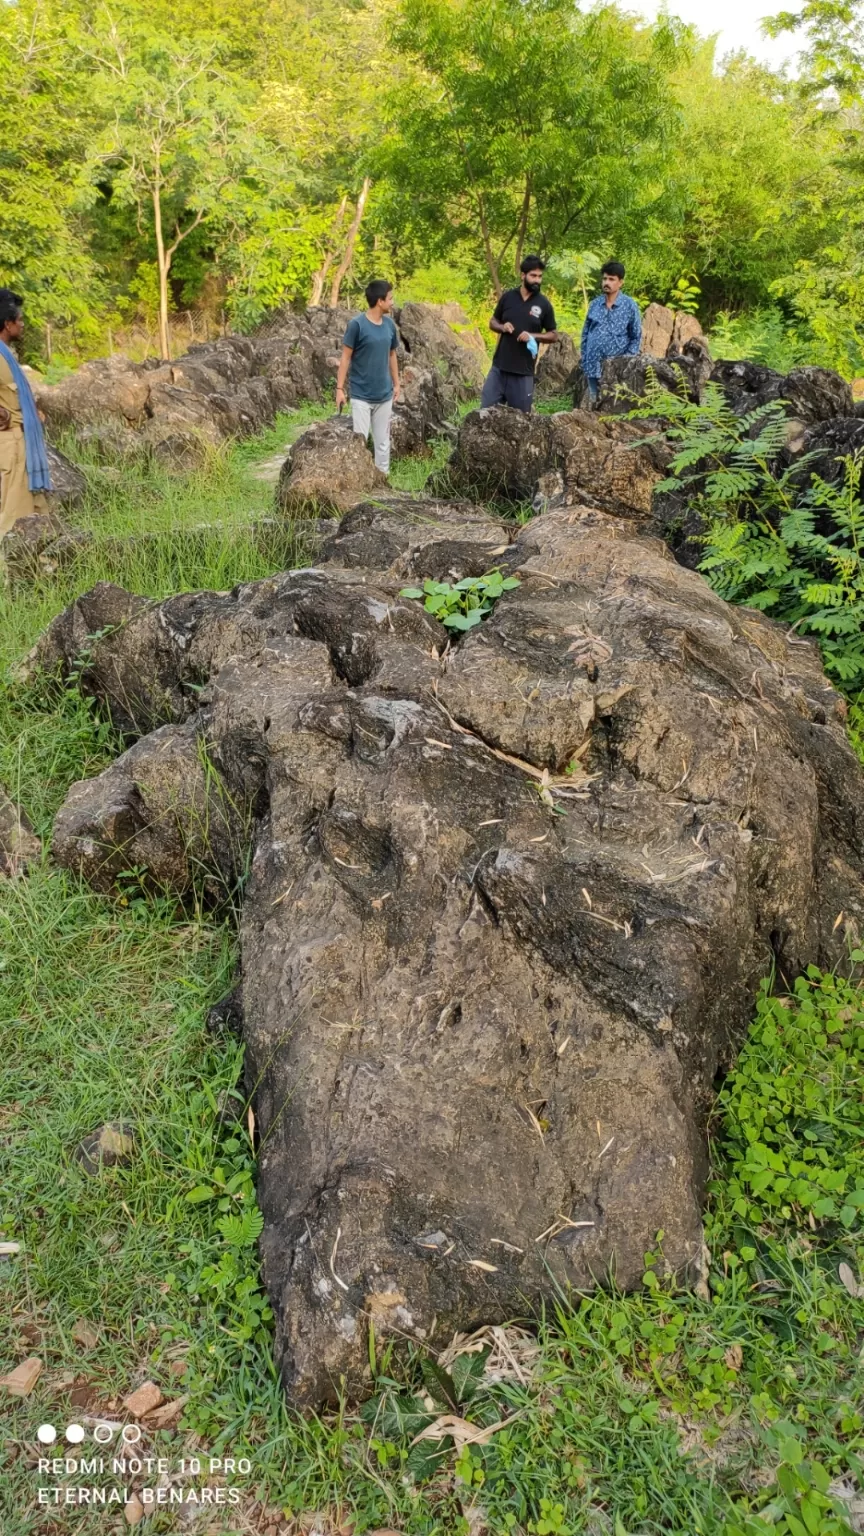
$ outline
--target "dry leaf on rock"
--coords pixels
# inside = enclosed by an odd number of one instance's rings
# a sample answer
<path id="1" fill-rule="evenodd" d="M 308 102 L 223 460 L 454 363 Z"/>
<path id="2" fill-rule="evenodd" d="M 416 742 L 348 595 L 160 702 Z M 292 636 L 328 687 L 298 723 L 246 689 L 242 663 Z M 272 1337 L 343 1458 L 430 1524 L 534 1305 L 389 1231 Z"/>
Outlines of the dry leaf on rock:
<path id="1" fill-rule="evenodd" d="M 743 1351 L 740 1344 L 733 1344 L 724 1352 L 724 1360 L 727 1367 L 734 1371 L 740 1370 L 743 1362 Z"/>
<path id="2" fill-rule="evenodd" d="M 9 1394 L 22 1397 L 29 1395 L 35 1386 L 43 1368 L 43 1361 L 37 1357 L 28 1357 L 11 1372 L 0 1378 L 0 1387 L 4 1387 Z"/>

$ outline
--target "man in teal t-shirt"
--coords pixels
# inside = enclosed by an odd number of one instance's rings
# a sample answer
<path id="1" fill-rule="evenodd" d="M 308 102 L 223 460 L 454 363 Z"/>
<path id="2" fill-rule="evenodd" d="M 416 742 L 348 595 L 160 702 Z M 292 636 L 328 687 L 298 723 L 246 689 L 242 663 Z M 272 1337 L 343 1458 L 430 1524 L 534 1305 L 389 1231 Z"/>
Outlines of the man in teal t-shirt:
<path id="1" fill-rule="evenodd" d="M 398 337 L 391 313 L 393 306 L 392 285 L 385 280 L 375 280 L 368 285 L 365 292 L 368 307 L 365 314 L 353 317 L 345 331 L 336 385 L 336 404 L 341 407 L 346 401 L 345 384 L 349 381 L 354 431 L 368 439 L 371 431 L 376 466 L 387 474 L 390 466 L 390 424 L 393 405 L 398 401 L 400 387 L 397 356 Z"/>

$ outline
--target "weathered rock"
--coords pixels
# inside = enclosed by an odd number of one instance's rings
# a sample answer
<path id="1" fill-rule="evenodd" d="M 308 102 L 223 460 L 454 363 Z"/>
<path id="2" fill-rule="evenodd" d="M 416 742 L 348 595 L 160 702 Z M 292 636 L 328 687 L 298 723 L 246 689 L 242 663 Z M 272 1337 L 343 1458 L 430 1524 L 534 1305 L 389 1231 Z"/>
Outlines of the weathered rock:
<path id="1" fill-rule="evenodd" d="M 239 985 L 212 1007 L 207 1014 L 206 1027 L 209 1033 L 216 1038 L 234 1037 L 238 1039 L 242 1036 L 243 1018 L 241 987 Z"/>
<path id="2" fill-rule="evenodd" d="M 703 1136 L 715 1073 L 729 1065 L 749 1019 L 755 986 L 775 958 L 786 976 L 839 958 L 864 913 L 864 782 L 814 645 L 795 643 L 761 614 L 728 606 L 631 523 L 577 506 L 529 522 L 506 557 L 522 584 L 443 658 L 440 628 L 386 576 L 330 566 L 151 606 L 98 646 L 94 678 L 123 672 L 134 654 L 140 695 L 175 700 L 182 722 L 187 678 L 206 686 L 207 740 L 235 804 L 255 799 L 254 854 L 241 917 L 242 987 L 248 1079 L 262 1141 L 258 1193 L 265 1220 L 263 1266 L 277 1321 L 277 1354 L 291 1401 L 305 1404 L 364 1388 L 369 1316 L 377 1333 L 435 1341 L 481 1321 L 500 1321 L 562 1285 L 639 1284 L 645 1250 L 663 1227 L 665 1265 L 683 1277 L 698 1270 L 706 1157 Z M 50 650 L 80 622 L 74 612 L 56 629 Z"/>
<path id="3" fill-rule="evenodd" d="M 743 415 L 771 401 L 782 400 L 787 404 L 789 415 L 807 425 L 853 415 L 853 402 L 850 386 L 839 375 L 827 369 L 812 367 L 798 367 L 785 376 L 759 364 L 742 360 L 716 362 L 710 376 L 710 382 L 719 384 L 736 414 Z"/>
<path id="4" fill-rule="evenodd" d="M 850 385 L 838 374 L 828 369 L 808 366 L 793 369 L 786 377 L 782 396 L 788 401 L 793 417 L 807 424 L 832 421 L 838 418 L 847 418 L 853 415 L 853 400 Z"/>
<path id="5" fill-rule="evenodd" d="M 85 496 L 87 488 L 86 478 L 80 469 L 75 465 L 61 452 L 49 444 L 46 449 L 53 487 L 53 501 L 58 508 L 70 510 L 80 505 Z"/>
<path id="6" fill-rule="evenodd" d="M 397 320 L 401 338 L 411 361 L 427 369 L 437 369 L 441 378 L 448 411 L 458 401 L 470 401 L 479 393 L 488 367 L 488 355 L 483 356 L 476 346 L 452 329 L 435 305 L 411 302 L 403 305 L 398 313 Z"/>
<path id="7" fill-rule="evenodd" d="M 372 491 L 387 486 L 387 477 L 376 466 L 364 439 L 353 432 L 350 416 L 313 424 L 294 443 L 283 466 L 277 490 L 277 506 L 285 513 L 310 517 L 331 512 L 342 513 Z"/>
<path id="8" fill-rule="evenodd" d="M 391 448 L 394 458 L 423 453 L 426 444 L 433 438 L 448 432 L 447 414 L 444 391 L 439 373 L 434 369 L 422 368 L 411 362 L 401 372 L 401 393 L 391 417 Z"/>
<path id="9" fill-rule="evenodd" d="M 53 575 L 73 562 L 81 552 L 92 544 L 92 535 L 85 530 L 68 528 L 55 512 L 46 512 L 19 519 L 0 542 L 0 556 L 5 566 L 7 579 L 14 585 Z"/>
<path id="10" fill-rule="evenodd" d="M 666 357 L 671 353 L 679 354 L 683 353 L 687 343 L 694 340 L 700 341 L 705 346 L 705 341 L 701 326 L 696 317 L 684 311 L 675 312 L 671 342 L 667 350 Z"/>
<path id="11" fill-rule="evenodd" d="M 42 851 L 40 840 L 34 833 L 31 823 L 22 809 L 0 784 L 0 876 L 15 877 L 25 872 L 29 864 L 38 860 Z"/>
<path id="12" fill-rule="evenodd" d="M 658 387 L 694 400 L 699 398 L 702 370 L 699 358 L 684 354 L 662 359 L 642 353 L 605 359 L 603 365 L 597 409 L 602 414 L 628 413 L 647 395 L 652 382 Z"/>
<path id="13" fill-rule="evenodd" d="M 577 374 L 581 373 L 579 349 L 571 336 L 559 331 L 559 341 L 541 347 L 535 371 L 535 396 L 539 399 L 551 399 L 573 393 L 576 385 Z"/>
<path id="14" fill-rule="evenodd" d="M 813 424 L 783 457 L 788 463 L 802 457 L 807 460 L 801 471 L 801 481 L 806 484 L 814 475 L 833 485 L 842 485 L 845 475 L 845 459 L 864 452 L 864 420 L 851 414 L 842 418 Z"/>
<path id="15" fill-rule="evenodd" d="M 485 573 L 497 565 L 509 546 L 510 535 L 500 521 L 472 502 L 442 502 L 431 496 L 418 497 L 391 495 L 361 503 L 344 517 L 335 536 L 324 544 L 320 558 L 348 568 L 365 568 L 385 573 L 395 580 L 456 580 Z"/>
<path id="16" fill-rule="evenodd" d="M 470 412 L 460 425 L 455 448 L 444 470 L 432 478 L 432 486 L 446 494 L 467 494 L 483 500 L 501 498 L 530 501 L 535 494 L 540 477 L 553 467 L 549 417 L 541 414 L 527 414 L 501 406 Z"/>
<path id="17" fill-rule="evenodd" d="M 168 724 L 144 737 L 96 778 L 73 784 L 54 823 L 52 856 L 63 865 L 76 868 L 97 891 L 114 890 L 119 876 L 132 869 L 146 871 L 146 883 L 151 889 L 172 891 L 182 897 L 195 893 L 212 903 L 223 902 L 236 883 L 248 843 L 255 796 L 228 793 L 219 770 L 218 750 L 210 757 L 206 717 L 195 717 L 182 725 Z M 246 780 L 254 782 L 254 765 L 250 763 Z"/>
<path id="18" fill-rule="evenodd" d="M 642 516 L 650 514 L 652 486 L 660 479 L 668 459 L 661 443 L 636 447 L 646 436 L 644 424 L 600 421 L 594 413 L 578 410 L 547 415 L 529 415 L 499 407 L 468 414 L 460 429 L 455 450 L 441 478 L 455 491 L 492 499 L 498 497 L 534 501 L 544 507 L 581 503 Z"/>
<path id="19" fill-rule="evenodd" d="M 103 1167 L 127 1166 L 131 1160 L 135 1144 L 133 1127 L 127 1125 L 107 1122 L 96 1130 L 85 1137 L 73 1154 L 85 1173 L 96 1176 Z"/>
<path id="20" fill-rule="evenodd" d="M 676 316 L 673 310 L 657 303 L 651 303 L 646 308 L 642 317 L 642 328 L 641 351 L 651 357 L 663 359 L 671 348 Z"/>
<path id="21" fill-rule="evenodd" d="M 37 405 L 49 424 L 65 425 L 80 422 L 116 421 L 122 424 L 141 425 L 146 417 L 150 386 L 147 370 L 123 357 L 116 356 L 87 363 L 54 385 L 33 382 L 33 391 Z"/>

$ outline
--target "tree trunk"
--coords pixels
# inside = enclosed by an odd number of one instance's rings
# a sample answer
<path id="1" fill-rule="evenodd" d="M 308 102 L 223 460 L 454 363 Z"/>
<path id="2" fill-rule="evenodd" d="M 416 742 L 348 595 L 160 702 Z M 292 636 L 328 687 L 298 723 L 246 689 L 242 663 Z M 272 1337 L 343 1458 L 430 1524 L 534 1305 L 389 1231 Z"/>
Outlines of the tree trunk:
<path id="1" fill-rule="evenodd" d="M 310 296 L 310 306 L 314 307 L 320 304 L 326 278 L 336 253 L 336 245 L 347 205 L 347 195 L 341 202 L 334 221 L 330 237 L 331 248 L 326 252 L 320 268 L 312 274 L 312 284 Z"/>
<path id="2" fill-rule="evenodd" d="M 153 188 L 153 204 L 157 254 L 159 290 L 159 336 L 160 356 L 162 360 L 170 360 L 170 347 L 168 317 L 168 278 L 171 261 L 171 252 L 166 252 L 161 220 L 160 180 L 157 172 Z"/>
<path id="3" fill-rule="evenodd" d="M 355 241 L 362 219 L 366 201 L 371 184 L 370 179 L 366 177 L 357 201 L 355 213 L 348 231 L 345 252 L 332 281 L 329 304 L 329 308 L 336 308 L 338 304 L 340 287 L 353 259 Z"/>
<path id="4" fill-rule="evenodd" d="M 530 173 L 526 174 L 524 197 L 520 216 L 514 262 L 515 271 L 518 278 L 520 272 L 531 202 L 532 189 Z"/>

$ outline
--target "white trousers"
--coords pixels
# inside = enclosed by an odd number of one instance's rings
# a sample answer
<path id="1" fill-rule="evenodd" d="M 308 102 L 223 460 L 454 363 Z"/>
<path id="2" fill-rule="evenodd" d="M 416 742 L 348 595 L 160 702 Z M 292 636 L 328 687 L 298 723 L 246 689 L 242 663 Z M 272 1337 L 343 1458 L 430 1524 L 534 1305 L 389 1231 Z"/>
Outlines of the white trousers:
<path id="1" fill-rule="evenodd" d="M 352 398 L 351 403 L 353 431 L 367 439 L 371 433 L 373 441 L 375 465 L 387 475 L 390 468 L 390 427 L 393 404 L 392 399 L 376 403 Z"/>

